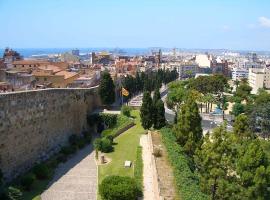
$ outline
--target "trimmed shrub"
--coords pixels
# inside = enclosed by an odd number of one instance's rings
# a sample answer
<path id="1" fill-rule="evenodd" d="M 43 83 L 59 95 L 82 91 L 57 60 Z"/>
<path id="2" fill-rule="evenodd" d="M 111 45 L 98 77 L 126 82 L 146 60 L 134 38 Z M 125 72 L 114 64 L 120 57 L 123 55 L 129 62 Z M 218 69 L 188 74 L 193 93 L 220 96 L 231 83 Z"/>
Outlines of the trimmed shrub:
<path id="1" fill-rule="evenodd" d="M 80 138 L 78 135 L 72 134 L 69 138 L 69 142 L 71 145 L 75 145 L 78 141 Z"/>
<path id="2" fill-rule="evenodd" d="M 30 173 L 31 174 L 28 174 L 22 177 L 20 181 L 20 182 L 22 186 L 25 190 L 30 190 L 36 178 L 34 174 Z"/>
<path id="3" fill-rule="evenodd" d="M 101 139 L 99 138 L 95 139 L 94 143 L 94 147 L 95 149 L 105 153 L 111 152 L 113 149 L 112 145 L 112 141 L 109 139 L 105 137 Z"/>
<path id="4" fill-rule="evenodd" d="M 111 140 L 107 138 L 102 138 L 101 141 L 101 149 L 100 150 L 105 153 L 111 152 L 113 149 Z"/>
<path id="5" fill-rule="evenodd" d="M 107 176 L 102 182 L 99 187 L 99 191 L 102 199 L 105 200 L 136 200 L 138 196 L 138 190 L 137 185 L 135 179 L 129 177 L 113 176 Z"/>
<path id="6" fill-rule="evenodd" d="M 131 116 L 130 112 L 131 113 L 132 108 L 128 106 L 124 105 L 121 107 L 121 114 L 126 115 L 124 116 L 130 117 Z"/>
<path id="7" fill-rule="evenodd" d="M 115 114 L 104 114 L 104 113 L 100 115 L 101 117 L 103 122 L 105 123 L 108 128 L 111 128 L 115 126 L 117 122 L 117 115 Z"/>
<path id="8" fill-rule="evenodd" d="M 81 148 L 85 147 L 86 143 L 87 142 L 83 139 L 85 138 L 80 138 L 77 142 L 76 144 L 79 149 L 83 149 Z"/>
<path id="9" fill-rule="evenodd" d="M 67 155 L 60 153 L 57 157 L 57 161 L 60 163 L 65 163 L 67 160 Z"/>
<path id="10" fill-rule="evenodd" d="M 111 141 L 111 143 L 113 143 L 114 137 L 112 135 L 108 135 L 105 137 Z"/>
<path id="11" fill-rule="evenodd" d="M 84 138 L 86 143 L 89 144 L 90 144 L 92 140 L 92 136 L 91 133 L 90 133 L 86 131 L 82 132 L 82 134 Z"/>
<path id="12" fill-rule="evenodd" d="M 74 145 L 70 145 L 72 146 L 65 146 L 61 148 L 60 153 L 61 153 L 67 156 L 72 154 L 76 152 L 77 151 L 77 147 Z"/>
<path id="13" fill-rule="evenodd" d="M 204 194 L 200 189 L 199 182 L 199 178 L 196 173 L 195 175 L 192 171 L 189 166 L 189 160 L 187 156 L 182 148 L 176 141 L 176 139 L 174 135 L 170 129 L 166 128 L 162 128 L 160 131 L 162 136 L 162 140 L 167 150 L 169 160 L 173 168 L 174 176 L 175 181 L 179 196 L 181 196 L 181 199 L 190 200 L 207 200 L 209 199 L 208 195 Z"/>
<path id="14" fill-rule="evenodd" d="M 36 175 L 37 179 L 45 179 L 49 178 L 50 172 L 48 166 L 45 164 L 40 164 L 36 165 L 33 169 L 33 173 Z"/>
<path id="15" fill-rule="evenodd" d="M 54 158 L 49 159 L 46 163 L 49 168 L 53 169 L 57 167 L 58 166 L 58 162 L 57 158 L 53 157 Z"/>

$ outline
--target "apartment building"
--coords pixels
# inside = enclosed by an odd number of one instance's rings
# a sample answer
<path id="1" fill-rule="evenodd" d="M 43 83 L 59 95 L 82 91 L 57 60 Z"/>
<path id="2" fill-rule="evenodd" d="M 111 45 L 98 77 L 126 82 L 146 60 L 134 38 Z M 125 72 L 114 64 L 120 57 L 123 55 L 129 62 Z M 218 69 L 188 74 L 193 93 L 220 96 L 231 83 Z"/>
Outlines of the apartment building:
<path id="1" fill-rule="evenodd" d="M 264 69 L 256 68 L 250 68 L 248 78 L 249 84 L 252 88 L 251 94 L 256 94 L 260 88 L 265 88 L 266 90 L 270 90 L 270 69 L 268 68 L 262 68 Z"/>
<path id="2" fill-rule="evenodd" d="M 244 78 L 248 78 L 249 71 L 247 70 L 249 69 L 241 68 L 236 68 L 236 67 L 232 69 L 232 80 L 240 80 Z"/>

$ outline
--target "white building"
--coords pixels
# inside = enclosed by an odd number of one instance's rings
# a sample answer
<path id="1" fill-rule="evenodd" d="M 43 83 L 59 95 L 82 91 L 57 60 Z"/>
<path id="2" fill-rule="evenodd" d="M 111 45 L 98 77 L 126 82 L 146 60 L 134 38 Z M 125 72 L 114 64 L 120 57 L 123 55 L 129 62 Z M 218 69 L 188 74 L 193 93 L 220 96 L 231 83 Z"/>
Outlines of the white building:
<path id="1" fill-rule="evenodd" d="M 249 71 L 247 70 L 249 69 L 241 68 L 236 68 L 236 67 L 232 69 L 232 80 L 240 80 L 244 78 L 248 78 Z"/>
<path id="2" fill-rule="evenodd" d="M 170 64 L 169 62 L 169 67 L 172 71 L 174 68 L 176 69 L 178 73 L 180 78 L 186 78 L 195 77 L 195 74 L 198 73 L 199 69 L 198 63 L 197 65 L 195 62 L 171 62 Z"/>
<path id="3" fill-rule="evenodd" d="M 196 55 L 195 62 L 200 66 L 198 67 L 205 68 L 210 68 L 211 64 L 211 60 L 209 56 L 205 54 L 198 54 L 200 55 Z"/>
<path id="4" fill-rule="evenodd" d="M 256 94 L 260 88 L 266 88 L 264 89 L 269 90 L 270 88 L 270 69 L 268 68 L 262 68 L 264 69 L 256 68 L 250 68 L 249 70 L 249 74 L 248 78 L 249 84 L 252 88 L 251 94 Z"/>

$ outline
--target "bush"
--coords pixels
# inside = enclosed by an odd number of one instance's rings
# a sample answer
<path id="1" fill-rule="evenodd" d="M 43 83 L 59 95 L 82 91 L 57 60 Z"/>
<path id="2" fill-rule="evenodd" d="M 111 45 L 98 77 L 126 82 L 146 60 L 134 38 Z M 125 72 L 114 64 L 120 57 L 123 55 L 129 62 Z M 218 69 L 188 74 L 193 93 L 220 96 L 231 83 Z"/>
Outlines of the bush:
<path id="1" fill-rule="evenodd" d="M 92 115 L 88 115 L 87 118 L 87 122 L 90 127 L 95 126 L 93 125 L 98 124 L 102 122 L 101 116 L 98 114 L 90 114 Z"/>
<path id="2" fill-rule="evenodd" d="M 111 140 L 107 138 L 102 138 L 101 141 L 101 149 L 100 150 L 105 153 L 111 152 L 113 149 Z"/>
<path id="3" fill-rule="evenodd" d="M 54 157 L 50 159 L 46 162 L 48 167 L 53 169 L 57 167 L 58 166 L 58 162 L 57 158 Z"/>
<path id="4" fill-rule="evenodd" d="M 73 154 L 77 151 L 77 147 L 74 145 L 70 145 L 72 146 L 66 146 L 61 148 L 60 153 L 61 153 L 67 156 Z"/>
<path id="5" fill-rule="evenodd" d="M 114 176 L 107 176 L 102 182 L 99 187 L 99 191 L 102 199 L 105 200 L 136 200 L 138 196 L 138 190 L 136 182 L 133 178 L 128 177 Z"/>
<path id="6" fill-rule="evenodd" d="M 176 139 L 174 135 L 169 128 L 162 128 L 160 131 L 162 135 L 162 140 L 166 148 L 168 153 L 168 157 L 170 162 L 173 167 L 174 176 L 179 196 L 183 199 L 194 200 L 208 200 L 209 198 L 208 196 L 200 191 L 199 180 L 198 176 L 192 172 L 192 171 L 189 166 L 189 160 L 181 146 L 177 144 Z"/>
<path id="7" fill-rule="evenodd" d="M 75 145 L 78 141 L 80 138 L 78 135 L 72 134 L 69 138 L 69 142 L 71 145 Z"/>
<path id="8" fill-rule="evenodd" d="M 111 152 L 113 149 L 112 145 L 112 141 L 106 137 L 105 137 L 101 139 L 99 138 L 95 139 L 94 143 L 94 147 L 95 149 L 105 153 Z"/>
<path id="9" fill-rule="evenodd" d="M 140 146 L 137 147 L 136 156 L 136 161 L 134 167 L 134 177 L 137 183 L 138 191 L 139 191 L 139 195 L 142 196 L 143 192 L 142 194 L 143 188 L 143 168 L 142 151 L 142 147 Z"/>
<path id="10" fill-rule="evenodd" d="M 22 186 L 25 190 L 30 190 L 36 178 L 34 174 L 30 173 L 31 174 L 28 174 L 22 177 L 20 181 L 20 182 Z"/>
<path id="11" fill-rule="evenodd" d="M 60 153 L 57 157 L 57 161 L 61 163 L 65 163 L 67 160 L 67 155 Z"/>
<path id="12" fill-rule="evenodd" d="M 91 133 L 90 133 L 86 131 L 85 131 L 82 133 L 86 143 L 89 144 L 90 144 L 92 140 L 92 136 Z"/>
<path id="13" fill-rule="evenodd" d="M 157 157 L 161 157 L 162 156 L 162 152 L 160 148 L 155 147 L 153 153 L 154 156 Z"/>
<path id="14" fill-rule="evenodd" d="M 108 128 L 111 128 L 116 125 L 117 121 L 117 115 L 115 114 L 101 114 L 102 121 L 105 123 Z"/>
<path id="15" fill-rule="evenodd" d="M 83 139 L 85 138 L 80 138 L 77 142 L 77 144 L 76 144 L 79 149 L 83 149 L 81 148 L 85 147 L 86 143 L 87 142 Z"/>
<path id="16" fill-rule="evenodd" d="M 48 166 L 45 164 L 40 164 L 36 165 L 33 169 L 33 173 L 36 175 L 37 179 L 45 179 L 49 178 L 50 172 Z"/>
<path id="17" fill-rule="evenodd" d="M 99 138 L 97 138 L 95 139 L 93 145 L 94 143 L 94 149 L 99 150 L 100 152 L 101 148 L 101 139 Z"/>
<path id="18" fill-rule="evenodd" d="M 21 200 L 22 198 L 22 191 L 21 193 L 20 189 L 13 187 L 9 186 L 7 191 L 8 197 L 9 200 Z"/>
<path id="19" fill-rule="evenodd" d="M 125 116 L 129 117 L 132 115 L 130 113 L 132 109 L 131 107 L 124 105 L 121 107 L 121 114 L 125 115 Z"/>
<path id="20" fill-rule="evenodd" d="M 113 143 L 114 137 L 112 135 L 108 135 L 105 137 L 111 141 L 111 143 Z"/>

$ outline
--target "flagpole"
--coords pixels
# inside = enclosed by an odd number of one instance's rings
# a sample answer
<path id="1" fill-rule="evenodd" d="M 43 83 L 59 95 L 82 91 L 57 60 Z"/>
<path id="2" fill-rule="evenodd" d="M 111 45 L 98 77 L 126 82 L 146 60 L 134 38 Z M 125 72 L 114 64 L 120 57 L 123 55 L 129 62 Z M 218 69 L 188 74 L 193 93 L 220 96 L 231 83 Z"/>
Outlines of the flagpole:
<path id="1" fill-rule="evenodd" d="M 122 104 L 120 105 L 123 105 L 123 86 L 121 89 L 121 94 Z"/>

